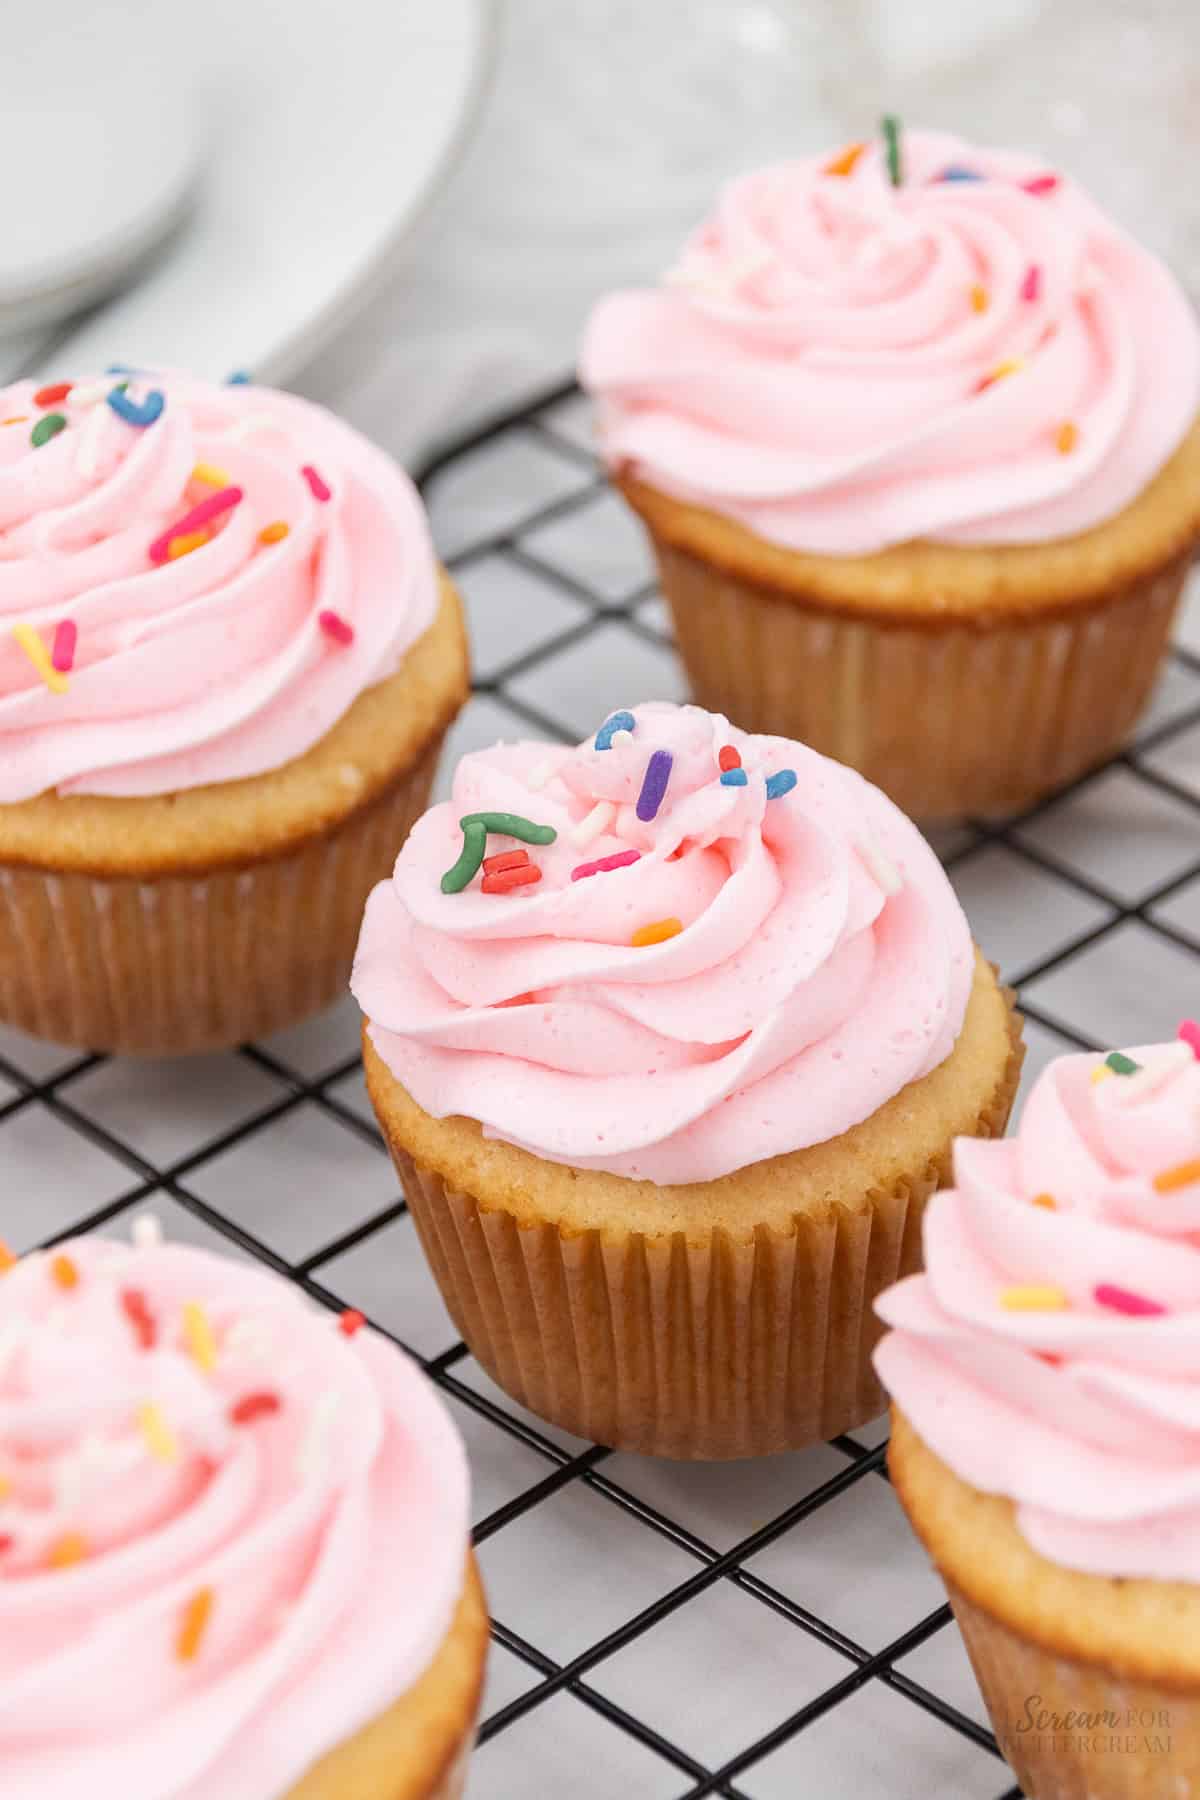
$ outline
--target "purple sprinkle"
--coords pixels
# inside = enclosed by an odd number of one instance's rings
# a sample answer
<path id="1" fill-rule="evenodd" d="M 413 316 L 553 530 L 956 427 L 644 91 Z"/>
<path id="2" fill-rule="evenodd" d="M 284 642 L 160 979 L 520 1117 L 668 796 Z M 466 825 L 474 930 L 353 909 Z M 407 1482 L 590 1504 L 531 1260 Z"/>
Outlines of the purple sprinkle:
<path id="1" fill-rule="evenodd" d="M 649 822 L 656 817 L 666 792 L 673 764 L 673 758 L 670 752 L 661 749 L 653 752 L 648 762 L 636 807 L 636 817 L 643 822 Z"/>

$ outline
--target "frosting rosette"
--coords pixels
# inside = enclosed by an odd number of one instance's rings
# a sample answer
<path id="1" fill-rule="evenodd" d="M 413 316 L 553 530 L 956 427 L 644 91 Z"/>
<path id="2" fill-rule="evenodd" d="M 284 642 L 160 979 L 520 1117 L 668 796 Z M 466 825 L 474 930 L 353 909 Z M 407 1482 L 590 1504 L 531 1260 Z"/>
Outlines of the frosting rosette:
<path id="1" fill-rule="evenodd" d="M 365 689 L 389 676 L 436 615 L 437 574 L 422 506 L 409 480 L 387 457 L 322 409 L 291 396 L 243 384 L 215 386 L 177 374 L 116 374 L 99 381 L 11 385 L 0 391 L 0 802 L 18 802 L 48 790 L 120 796 L 152 795 L 263 774 L 303 754 L 329 730 Z"/>
<path id="2" fill-rule="evenodd" d="M 614 715 L 578 749 L 523 742 L 464 757 L 449 801 L 424 815 L 368 904 L 351 984 L 381 1058 L 420 1106 L 437 1119 L 464 1114 L 492 1135 L 555 1162 L 668 1184 L 699 1181 L 839 1135 L 949 1056 L 961 1028 L 974 969 L 969 929 L 942 869 L 918 832 L 884 796 L 850 771 L 788 740 L 744 734 L 698 707 L 651 704 Z"/>
<path id="3" fill-rule="evenodd" d="M 154 1244 L 135 1249 L 85 1237 L 17 1261 L 0 1280 L 0 1769 L 5 1800 L 75 1800 L 80 1791 L 150 1800 L 274 1800 L 317 1759 L 386 1709 L 424 1672 L 449 1626 L 463 1582 L 468 1530 L 466 1465 L 460 1441 L 428 1381 L 406 1357 L 368 1329 L 350 1335 L 273 1275 L 192 1249 Z"/>
<path id="4" fill-rule="evenodd" d="M 922 1439 L 962 1480 L 1015 1501 L 1017 1527 L 1035 1550 L 1060 1565 L 1100 1575 L 1200 1581 L 1200 1064 L 1187 1041 L 1098 1056 L 1067 1056 L 1046 1069 L 1029 1098 L 1017 1138 L 1001 1142 L 957 1141 L 954 1186 L 931 1199 L 924 1218 L 925 1273 L 898 1283 L 876 1303 L 890 1330 L 875 1353 L 878 1374 Z"/>
<path id="5" fill-rule="evenodd" d="M 901 136 L 899 185 L 890 180 L 886 148 L 878 141 L 755 171 L 729 184 L 659 288 L 615 293 L 594 309 L 581 350 L 581 379 L 599 402 L 601 439 L 608 459 L 669 494 L 728 515 L 774 543 L 807 552 L 859 555 L 918 538 L 963 544 L 1030 543 L 1078 534 L 1118 514 L 1180 445 L 1200 406 L 1200 336 L 1192 309 L 1166 267 L 1109 221 L 1078 185 L 1025 155 L 977 147 L 949 135 L 913 131 Z"/>

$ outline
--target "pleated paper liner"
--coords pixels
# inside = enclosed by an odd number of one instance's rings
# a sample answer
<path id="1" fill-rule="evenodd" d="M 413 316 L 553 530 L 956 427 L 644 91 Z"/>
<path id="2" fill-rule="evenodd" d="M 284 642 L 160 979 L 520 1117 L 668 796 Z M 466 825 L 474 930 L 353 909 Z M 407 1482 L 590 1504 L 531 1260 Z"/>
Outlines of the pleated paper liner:
<path id="1" fill-rule="evenodd" d="M 915 624 L 851 615 L 804 596 L 755 585 L 668 542 L 650 528 L 664 595 L 670 604 L 678 646 L 695 700 L 748 730 L 794 738 L 856 769 L 887 792 L 907 814 L 925 822 L 1015 812 L 1109 757 L 1125 743 L 1148 700 L 1168 644 L 1173 620 L 1192 558 L 1190 550 L 1141 580 L 1116 588 L 1100 602 L 1062 615 L 978 623 L 931 619 Z"/>
<path id="2" fill-rule="evenodd" d="M 374 799 L 289 852 L 206 874 L 141 880 L 0 866 L 0 1020 L 34 1035 L 91 1050 L 173 1055 L 224 1047 L 272 1033 L 331 1003 L 346 990 L 365 901 L 372 886 L 387 874 L 408 831 L 427 806 L 444 733 L 439 732 L 412 766 Z"/>
<path id="3" fill-rule="evenodd" d="M 462 1596 L 450 1626 L 434 1658 L 421 1677 L 398 1701 L 314 1765 L 288 1792 L 284 1800 L 462 1800 L 482 1692 L 489 1631 L 486 1601 L 474 1556 L 470 1554 Z"/>
<path id="4" fill-rule="evenodd" d="M 880 1331 L 871 1306 L 880 1290 L 920 1265 L 920 1216 L 926 1199 L 950 1172 L 951 1137 L 922 1144 L 908 1173 L 847 1203 L 777 1212 L 776 1221 L 696 1232 L 628 1230 L 618 1222 L 611 1230 L 570 1228 L 537 1214 L 536 1196 L 469 1193 L 410 1152 L 398 1129 L 402 1093 L 367 1037 L 365 1047 L 368 1086 L 428 1259 L 458 1330 L 493 1379 L 524 1406 L 561 1427 L 603 1444 L 682 1459 L 727 1459 L 796 1449 L 861 1424 L 881 1411 L 885 1401 L 870 1359 Z M 1005 1008 L 998 1054 L 979 1083 L 962 1126 L 984 1136 L 1003 1134 L 1023 1057 L 1018 1017 L 991 978 L 987 992 Z M 687 1211 L 687 1188 L 662 1189 L 674 1216 Z M 547 1166 L 528 1156 L 532 1174 Z M 439 1128 L 422 1114 L 423 1130 Z"/>

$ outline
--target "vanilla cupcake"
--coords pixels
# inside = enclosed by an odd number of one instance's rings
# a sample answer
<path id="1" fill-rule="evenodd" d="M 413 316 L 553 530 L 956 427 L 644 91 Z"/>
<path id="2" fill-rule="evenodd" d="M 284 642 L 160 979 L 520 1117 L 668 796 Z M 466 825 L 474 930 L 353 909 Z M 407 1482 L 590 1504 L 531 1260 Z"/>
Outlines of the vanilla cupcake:
<path id="1" fill-rule="evenodd" d="M 427 799 L 442 737 L 468 692 L 460 603 L 435 561 L 421 504 L 408 479 L 388 458 L 324 411 L 293 397 L 243 384 L 215 387 L 179 375 L 112 375 L 100 382 L 18 383 L 0 392 L 0 1022 L 81 1047 L 166 1053 L 227 1045 L 274 1030 L 335 999 L 347 979 L 363 900 Z"/>
<path id="2" fill-rule="evenodd" d="M 895 1402 L 890 1474 L 910 1519 L 943 1576 L 1002 1749 L 1032 1800 L 1166 1800 L 1200 1791 L 1200 1111 L 1200 1029 L 1191 1023 L 1176 1044 L 1061 1058 L 1040 1077 L 1010 1142 L 956 1145 L 954 1190 L 938 1194 L 925 1215 L 925 1274 L 903 1282 L 877 1303 L 890 1332 L 878 1347 L 876 1365 Z"/>
<path id="3" fill-rule="evenodd" d="M 5 1800 L 75 1800 L 80 1793 L 164 1800 L 457 1800 L 465 1775 L 487 1644 L 487 1617 L 468 1536 L 468 1478 L 462 1443 L 431 1385 L 410 1360 L 350 1312 L 337 1321 L 268 1272 L 195 1250 L 152 1243 L 137 1249 L 83 1237 L 18 1261 L 5 1254 L 0 1289 L 0 1770 Z"/>
<path id="4" fill-rule="evenodd" d="M 1003 1130 L 1020 1060 L 1011 1002 L 974 948 L 945 873 L 913 826 L 858 776 L 789 741 L 747 735 L 697 708 L 656 704 L 613 715 L 578 749 L 519 743 L 463 758 L 450 800 L 424 816 L 368 904 L 351 986 L 364 1011 L 367 1084 L 428 1257 L 458 1328 L 489 1373 L 523 1404 L 560 1425 L 607 1444 L 678 1457 L 736 1457 L 796 1447 L 863 1422 L 882 1405 L 871 1363 L 873 1295 L 917 1261 L 921 1207 L 945 1170 L 955 1134 Z"/>
<path id="5" fill-rule="evenodd" d="M 617 485 L 648 527 L 695 697 L 757 730 L 795 736 L 859 769 L 919 819 L 1011 810 L 1081 773 L 1124 742 L 1150 693 L 1200 531 L 1200 335 L 1193 309 L 1163 265 L 1113 225 L 1073 180 L 1030 157 L 890 125 L 890 138 L 759 170 L 729 184 L 659 288 L 613 294 L 595 308 L 583 342 L 580 377 L 599 403 L 600 440 Z"/>

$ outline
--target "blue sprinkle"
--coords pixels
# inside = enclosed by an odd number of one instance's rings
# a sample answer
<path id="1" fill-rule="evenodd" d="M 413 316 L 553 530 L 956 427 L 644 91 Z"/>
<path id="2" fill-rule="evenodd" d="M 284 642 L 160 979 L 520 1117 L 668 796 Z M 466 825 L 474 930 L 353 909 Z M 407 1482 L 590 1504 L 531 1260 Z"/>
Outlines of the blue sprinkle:
<path id="1" fill-rule="evenodd" d="M 133 366 L 121 364 L 111 364 L 106 367 L 105 373 L 112 375 L 134 375 L 144 372 Z"/>
<path id="2" fill-rule="evenodd" d="M 640 793 L 635 809 L 637 818 L 643 822 L 649 822 L 655 818 L 665 796 L 673 765 L 673 757 L 670 752 L 660 749 L 653 752 L 647 764 Z"/>
<path id="3" fill-rule="evenodd" d="M 968 167 L 960 165 L 951 165 L 942 170 L 937 180 L 943 182 L 971 182 L 980 181 L 984 179 L 981 173 Z"/>
<path id="4" fill-rule="evenodd" d="M 636 721 L 632 713 L 625 711 L 617 711 L 606 720 L 597 733 L 594 742 L 594 748 L 598 751 L 606 751 L 611 749 L 613 735 L 619 730 L 635 731 Z"/>
<path id="5" fill-rule="evenodd" d="M 250 374 L 244 370 L 238 369 L 230 373 L 226 378 L 226 385 L 242 385 L 249 384 L 251 380 Z"/>
<path id="6" fill-rule="evenodd" d="M 721 784 L 730 787 L 747 786 L 748 778 L 745 770 L 739 766 L 721 772 L 719 779 Z"/>
<path id="7" fill-rule="evenodd" d="M 797 777 L 795 771 L 790 769 L 783 769 L 768 777 L 766 784 L 766 793 L 768 800 L 781 797 L 794 789 L 797 784 Z"/>
<path id="8" fill-rule="evenodd" d="M 108 406 L 125 422 L 132 426 L 144 429 L 154 423 L 162 413 L 165 403 L 162 391 L 152 389 L 140 403 L 130 400 L 122 385 L 110 391 L 106 397 Z"/>

